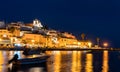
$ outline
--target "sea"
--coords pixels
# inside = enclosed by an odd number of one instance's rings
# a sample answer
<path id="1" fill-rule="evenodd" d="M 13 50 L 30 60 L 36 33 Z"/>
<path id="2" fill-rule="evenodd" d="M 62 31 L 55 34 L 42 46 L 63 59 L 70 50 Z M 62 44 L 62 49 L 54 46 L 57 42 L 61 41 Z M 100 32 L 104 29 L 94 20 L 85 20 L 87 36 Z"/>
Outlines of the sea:
<path id="1" fill-rule="evenodd" d="M 8 62 L 11 58 L 12 59 L 15 54 L 18 54 L 18 59 L 25 58 L 25 56 L 24 56 L 22 51 L 0 51 L 0 72 L 120 72 L 120 52 L 118 51 L 109 51 L 103 50 L 105 51 L 46 51 L 45 54 L 48 55 L 49 55 L 49 57 L 46 61 L 46 62 L 41 63 L 37 63 L 33 64 L 22 65 L 16 68 L 12 68 L 14 67 L 10 64 L 8 64 Z M 35 55 L 32 56 L 35 57 Z"/>

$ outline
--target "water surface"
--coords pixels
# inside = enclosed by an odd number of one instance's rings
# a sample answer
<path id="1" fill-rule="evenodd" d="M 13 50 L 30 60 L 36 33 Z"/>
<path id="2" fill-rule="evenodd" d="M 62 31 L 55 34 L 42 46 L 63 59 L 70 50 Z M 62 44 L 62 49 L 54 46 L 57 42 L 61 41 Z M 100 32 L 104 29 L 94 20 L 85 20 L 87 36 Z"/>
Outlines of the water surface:
<path id="1" fill-rule="evenodd" d="M 47 59 L 47 62 L 39 64 L 40 63 L 36 64 L 28 65 L 21 66 L 14 71 L 15 72 L 120 72 L 120 53 L 117 51 L 113 52 L 105 51 L 97 51 L 93 52 L 83 51 L 48 51 L 45 53 L 51 56 Z M 22 53 L 22 51 L 0 51 L 0 72 L 10 72 L 10 71 L 12 68 L 13 67 L 7 64 L 8 60 L 9 60 L 15 55 L 13 54 L 18 54 L 20 59 L 25 57 Z M 33 57 L 35 56 L 34 54 Z"/>

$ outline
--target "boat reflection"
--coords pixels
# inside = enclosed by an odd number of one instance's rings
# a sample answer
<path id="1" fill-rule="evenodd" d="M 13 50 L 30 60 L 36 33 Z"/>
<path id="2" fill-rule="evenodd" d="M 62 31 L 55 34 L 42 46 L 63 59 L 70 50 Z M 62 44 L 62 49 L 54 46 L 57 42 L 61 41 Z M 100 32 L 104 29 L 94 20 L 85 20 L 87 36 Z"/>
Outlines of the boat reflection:
<path id="1" fill-rule="evenodd" d="M 44 72 L 44 69 L 39 67 L 34 67 L 30 69 L 29 68 L 28 72 Z"/>

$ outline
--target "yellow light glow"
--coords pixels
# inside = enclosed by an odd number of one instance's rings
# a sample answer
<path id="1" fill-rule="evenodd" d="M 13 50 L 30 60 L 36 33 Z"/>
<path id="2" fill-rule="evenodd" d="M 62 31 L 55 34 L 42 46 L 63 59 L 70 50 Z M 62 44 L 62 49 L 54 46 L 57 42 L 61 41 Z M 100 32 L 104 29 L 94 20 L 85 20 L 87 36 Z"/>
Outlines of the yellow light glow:
<path id="1" fill-rule="evenodd" d="M 15 38 L 15 42 L 16 41 L 19 39 Z"/>
<path id="2" fill-rule="evenodd" d="M 109 67 L 108 64 L 108 51 L 104 51 L 103 54 L 103 63 L 102 68 L 102 72 L 108 72 Z"/>
<path id="3" fill-rule="evenodd" d="M 75 44 L 76 44 L 76 42 L 72 42 Z"/>
<path id="4" fill-rule="evenodd" d="M 60 51 L 56 51 L 58 52 L 54 54 L 54 72 L 60 72 L 61 62 L 61 55 Z"/>
<path id="5" fill-rule="evenodd" d="M 6 33 L 5 35 L 4 33 L 3 37 L 7 37 Z"/>
<path id="6" fill-rule="evenodd" d="M 77 51 L 73 51 L 72 56 L 72 72 L 75 72 L 77 67 Z"/>
<path id="7" fill-rule="evenodd" d="M 93 58 L 92 54 L 87 54 L 86 57 L 86 64 L 85 68 L 86 72 L 93 72 L 93 69 L 92 60 L 93 62 L 92 58 Z"/>
<path id="8" fill-rule="evenodd" d="M 92 43 L 90 42 L 88 42 L 88 46 L 91 47 L 92 45 Z"/>
<path id="9" fill-rule="evenodd" d="M 103 46 L 106 47 L 108 46 L 108 43 L 103 43 Z"/>
<path id="10" fill-rule="evenodd" d="M 31 40 L 31 42 L 35 42 L 35 40 Z"/>
<path id="11" fill-rule="evenodd" d="M 73 51 L 72 56 L 72 72 L 81 72 L 82 67 L 81 66 L 81 52 L 79 51 Z"/>
<path id="12" fill-rule="evenodd" d="M 4 64 L 4 59 L 2 53 L 2 51 L 0 51 L 0 72 L 2 72 L 3 67 L 2 64 Z"/>
<path id="13" fill-rule="evenodd" d="M 79 45 L 82 43 L 78 42 L 78 46 Z"/>

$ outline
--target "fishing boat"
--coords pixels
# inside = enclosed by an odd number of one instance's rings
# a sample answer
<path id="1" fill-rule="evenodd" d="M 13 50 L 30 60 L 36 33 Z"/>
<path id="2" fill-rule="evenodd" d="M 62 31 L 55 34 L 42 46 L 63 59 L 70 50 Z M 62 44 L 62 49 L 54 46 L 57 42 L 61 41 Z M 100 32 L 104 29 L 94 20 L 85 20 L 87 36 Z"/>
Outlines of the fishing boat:
<path id="1" fill-rule="evenodd" d="M 18 60 L 18 56 L 16 53 L 13 58 L 7 62 L 9 63 L 8 68 L 11 72 L 17 72 L 18 69 L 24 67 L 32 67 L 30 66 L 34 67 L 32 66 L 39 66 L 37 65 L 41 66 L 45 65 L 45 64 L 47 60 L 50 56 L 46 55 L 47 54 L 37 55 L 29 55 L 23 58 L 19 59 Z"/>
<path id="2" fill-rule="evenodd" d="M 30 55 L 20 59 L 19 60 L 16 54 L 10 61 L 9 59 L 9 63 L 13 63 L 11 64 L 15 66 L 23 65 L 32 64 L 36 64 L 46 62 L 49 57 L 48 55 L 44 54 L 40 55 Z"/>
<path id="3" fill-rule="evenodd" d="M 18 59 L 17 63 L 14 64 L 21 65 L 30 64 L 41 63 L 46 62 L 48 57 L 50 56 L 38 56 L 40 57 L 27 58 L 22 59 Z"/>

